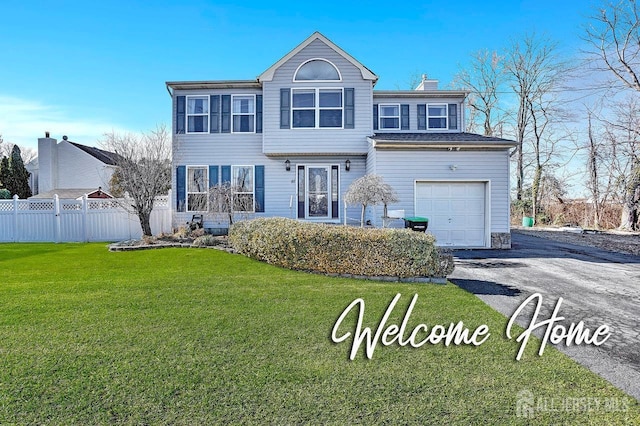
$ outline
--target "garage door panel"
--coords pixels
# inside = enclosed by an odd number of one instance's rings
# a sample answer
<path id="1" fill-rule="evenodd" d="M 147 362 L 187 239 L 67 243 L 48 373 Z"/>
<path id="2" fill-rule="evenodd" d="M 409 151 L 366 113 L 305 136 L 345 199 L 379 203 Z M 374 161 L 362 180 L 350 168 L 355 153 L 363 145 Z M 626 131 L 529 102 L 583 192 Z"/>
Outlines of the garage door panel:
<path id="1" fill-rule="evenodd" d="M 466 203 L 466 209 L 469 211 L 480 211 L 484 210 L 484 200 L 477 199 L 475 200 L 467 200 Z"/>
<path id="2" fill-rule="evenodd" d="M 445 199 L 437 199 L 435 198 L 432 200 L 433 204 L 433 209 L 443 212 L 447 212 L 451 210 L 451 200 Z"/>
<path id="3" fill-rule="evenodd" d="M 433 184 L 431 193 L 432 192 L 431 196 L 434 198 L 450 198 L 450 189 L 448 185 L 434 185 Z"/>
<path id="4" fill-rule="evenodd" d="M 484 233 L 484 228 L 485 224 L 484 215 L 471 215 L 466 217 L 466 228 L 470 230 L 474 230 L 479 229 L 483 231 Z"/>
<path id="5" fill-rule="evenodd" d="M 453 185 L 448 185 L 450 189 L 449 188 L 450 196 L 453 197 L 462 198 L 466 198 L 468 195 L 469 190 L 466 184 L 451 184 Z"/>
<path id="6" fill-rule="evenodd" d="M 485 247 L 486 228 L 485 211 L 485 192 L 486 184 L 481 182 L 416 182 L 416 204 L 415 215 L 429 217 L 428 232 L 434 235 L 439 246 L 473 247 Z"/>
<path id="7" fill-rule="evenodd" d="M 450 202 L 450 206 L 453 211 L 466 211 L 468 210 L 467 205 L 467 200 L 461 199 L 452 199 Z"/>
<path id="8" fill-rule="evenodd" d="M 416 202 L 416 211 L 433 211 L 433 201 L 429 199 L 417 199 Z"/>

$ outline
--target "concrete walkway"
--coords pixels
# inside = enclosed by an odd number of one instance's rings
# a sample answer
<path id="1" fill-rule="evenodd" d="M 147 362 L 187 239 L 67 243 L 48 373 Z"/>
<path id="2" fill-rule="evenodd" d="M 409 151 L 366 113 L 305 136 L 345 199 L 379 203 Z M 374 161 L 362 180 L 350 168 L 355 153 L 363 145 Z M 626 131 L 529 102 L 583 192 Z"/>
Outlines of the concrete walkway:
<path id="1" fill-rule="evenodd" d="M 533 293 L 541 293 L 544 303 L 537 322 L 549 319 L 559 297 L 563 298 L 559 315 L 567 318 L 560 324 L 567 325 L 581 321 L 593 331 L 604 323 L 611 328 L 611 337 L 600 347 L 587 345 L 573 346 L 558 345 L 558 349 L 640 401 L 640 256 L 613 253 L 594 248 L 574 245 L 521 234 L 514 232 L 512 236 L 513 250 L 455 250 L 456 268 L 449 280 L 475 294 L 489 305 L 508 317 L 505 321 L 505 329 L 508 320 L 524 300 Z M 532 308 L 519 315 L 519 324 L 526 328 L 531 318 Z M 514 341 L 514 359 L 520 344 Z"/>

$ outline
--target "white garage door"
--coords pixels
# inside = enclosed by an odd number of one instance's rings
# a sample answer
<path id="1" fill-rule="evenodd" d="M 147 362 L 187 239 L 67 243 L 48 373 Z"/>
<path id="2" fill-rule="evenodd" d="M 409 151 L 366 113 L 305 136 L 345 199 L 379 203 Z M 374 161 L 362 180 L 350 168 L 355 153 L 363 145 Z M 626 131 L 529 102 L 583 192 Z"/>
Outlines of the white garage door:
<path id="1" fill-rule="evenodd" d="M 434 235 L 439 246 L 463 247 L 485 247 L 485 196 L 486 184 L 482 182 L 416 182 L 416 198 L 415 215 L 429 218 L 428 232 Z"/>

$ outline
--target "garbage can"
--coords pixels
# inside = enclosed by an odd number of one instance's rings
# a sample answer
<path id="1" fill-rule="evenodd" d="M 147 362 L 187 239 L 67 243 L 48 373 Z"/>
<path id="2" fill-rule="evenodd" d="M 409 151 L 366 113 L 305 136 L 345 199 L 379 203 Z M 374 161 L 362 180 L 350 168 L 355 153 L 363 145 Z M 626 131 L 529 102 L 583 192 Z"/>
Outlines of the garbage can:
<path id="1" fill-rule="evenodd" d="M 429 219 L 424 217 L 405 217 L 404 220 L 405 224 L 405 228 L 409 228 L 415 231 L 421 232 L 425 232 L 428 226 Z"/>
<path id="2" fill-rule="evenodd" d="M 524 216 L 522 222 L 522 226 L 525 227 L 533 227 L 534 223 L 534 218 L 532 217 Z"/>

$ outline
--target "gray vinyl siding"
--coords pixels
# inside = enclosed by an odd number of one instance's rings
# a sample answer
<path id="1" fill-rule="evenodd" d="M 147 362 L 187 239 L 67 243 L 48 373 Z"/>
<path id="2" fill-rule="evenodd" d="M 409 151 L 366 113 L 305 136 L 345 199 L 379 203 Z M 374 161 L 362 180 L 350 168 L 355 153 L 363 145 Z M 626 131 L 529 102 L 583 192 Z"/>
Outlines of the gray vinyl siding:
<path id="1" fill-rule="evenodd" d="M 320 154 L 349 153 L 367 154 L 366 136 L 372 135 L 371 111 L 372 107 L 372 81 L 363 80 L 360 70 L 319 40 L 316 40 L 276 70 L 273 80 L 263 83 L 264 101 L 263 108 L 264 126 L 263 131 L 264 139 L 263 148 L 265 154 L 291 154 L 316 153 Z M 314 88 L 328 87 L 354 88 L 354 129 L 280 129 L 280 88 Z M 329 82 L 293 82 L 294 73 L 300 64 L 312 58 L 322 58 L 330 61 L 339 69 L 343 81 Z"/>
<path id="2" fill-rule="evenodd" d="M 490 210 L 486 212 L 491 215 L 490 226 L 490 232 L 509 232 L 509 160 L 508 151 L 397 151 L 378 150 L 376 154 L 375 167 L 378 174 L 397 191 L 400 201 L 394 205 L 390 205 L 389 209 L 404 209 L 406 216 L 413 216 L 415 204 L 414 199 L 415 181 L 489 181 L 491 205 Z M 381 225 L 382 210 L 379 206 L 375 213 L 371 213 L 371 218 L 377 225 Z M 456 165 L 457 169 L 453 172 L 449 165 Z"/>
<path id="3" fill-rule="evenodd" d="M 176 189 L 176 167 L 180 165 L 190 166 L 227 165 L 265 165 L 265 212 L 252 215 L 254 217 L 267 217 L 276 216 L 296 218 L 296 164 L 312 165 L 338 165 L 340 185 L 339 193 L 340 201 L 339 217 L 342 224 L 344 215 L 342 197 L 352 181 L 365 174 L 365 156 L 309 156 L 267 157 L 262 152 L 262 134 L 242 134 L 219 133 L 215 134 L 193 134 L 173 135 L 172 187 Z M 175 212 L 175 190 L 171 201 L 173 208 L 173 226 L 177 228 L 183 225 L 192 218 L 193 212 Z M 205 215 L 205 227 L 210 228 L 227 227 L 226 222 L 220 221 L 212 216 Z M 357 207 L 350 207 L 347 214 L 349 218 L 359 217 Z M 344 169 L 347 158 L 352 162 L 349 173 Z M 287 158 L 291 163 L 291 170 L 287 173 L 284 162 Z M 289 208 L 292 195 L 293 199 L 293 208 Z"/>
<path id="4" fill-rule="evenodd" d="M 436 98 L 432 97 L 418 98 L 406 98 L 400 97 L 396 98 L 388 97 L 376 97 L 374 92 L 373 97 L 373 104 L 409 104 L 409 130 L 391 129 L 378 129 L 374 133 L 404 133 L 408 132 L 415 133 L 431 133 L 435 132 L 442 133 L 459 133 L 464 131 L 464 106 L 458 98 Z M 456 104 L 458 120 L 457 129 L 435 129 L 419 130 L 417 116 L 417 104 Z M 371 117 L 372 124 L 373 126 L 373 117 Z"/>

